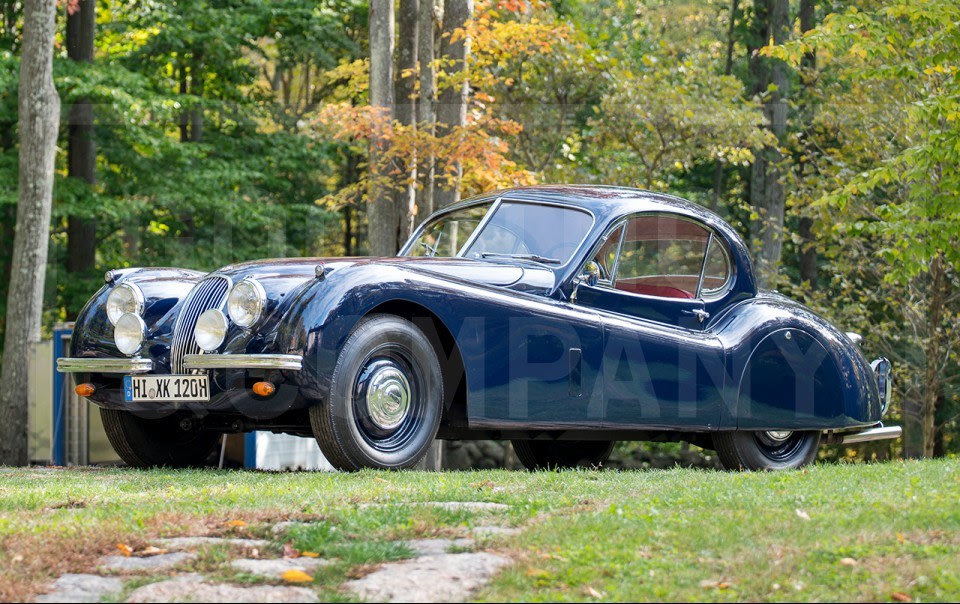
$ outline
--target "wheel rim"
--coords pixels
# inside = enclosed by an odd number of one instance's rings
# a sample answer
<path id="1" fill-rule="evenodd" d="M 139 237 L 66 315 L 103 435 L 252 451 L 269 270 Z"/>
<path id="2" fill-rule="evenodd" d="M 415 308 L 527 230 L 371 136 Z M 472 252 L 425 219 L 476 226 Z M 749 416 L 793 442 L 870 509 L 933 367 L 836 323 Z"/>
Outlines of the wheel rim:
<path id="1" fill-rule="evenodd" d="M 786 461 L 795 456 L 804 443 L 805 437 L 803 432 L 783 431 L 766 431 L 754 433 L 754 437 L 764 455 L 770 459 L 776 461 Z"/>
<path id="2" fill-rule="evenodd" d="M 393 452 L 404 446 L 416 433 L 423 420 L 424 403 L 422 396 L 424 391 L 418 365 L 406 349 L 394 344 L 388 344 L 375 349 L 362 364 L 354 385 L 353 409 L 358 431 L 367 444 L 380 452 Z"/>

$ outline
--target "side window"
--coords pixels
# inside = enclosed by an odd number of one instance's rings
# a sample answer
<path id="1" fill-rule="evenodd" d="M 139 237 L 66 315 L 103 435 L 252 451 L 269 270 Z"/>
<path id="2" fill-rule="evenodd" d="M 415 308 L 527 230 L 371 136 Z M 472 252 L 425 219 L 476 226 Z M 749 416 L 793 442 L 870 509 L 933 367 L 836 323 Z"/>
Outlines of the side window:
<path id="1" fill-rule="evenodd" d="M 721 292 L 725 287 L 730 277 L 730 262 L 722 244 L 715 237 L 711 242 L 707 253 L 703 281 L 701 289 L 701 296 L 707 298 L 715 296 Z"/>
<path id="2" fill-rule="evenodd" d="M 627 292 L 667 298 L 692 299 L 697 296 L 701 273 L 705 269 L 704 258 L 708 254 L 703 289 L 703 293 L 718 292 L 726 283 L 729 272 L 728 261 L 719 242 L 713 241 L 708 229 L 692 221 L 672 216 L 652 215 L 636 217 L 628 220 L 614 279 L 614 288 Z"/>

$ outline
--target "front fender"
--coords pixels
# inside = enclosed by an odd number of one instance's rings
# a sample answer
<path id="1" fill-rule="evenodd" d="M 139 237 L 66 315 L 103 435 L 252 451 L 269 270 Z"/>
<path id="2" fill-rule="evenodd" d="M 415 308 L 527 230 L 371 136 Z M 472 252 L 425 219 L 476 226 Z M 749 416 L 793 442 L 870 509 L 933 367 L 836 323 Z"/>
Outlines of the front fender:
<path id="1" fill-rule="evenodd" d="M 390 265 L 367 264 L 333 271 L 304 288 L 290 305 L 278 326 L 276 341 L 277 350 L 303 356 L 303 369 L 293 377 L 305 397 L 314 402 L 325 400 L 329 391 L 331 377 L 342 346 L 358 322 L 377 307 L 388 302 L 405 301 L 432 308 L 453 285 L 444 279 Z"/>
<path id="2" fill-rule="evenodd" d="M 106 300 L 113 288 L 122 283 L 134 283 L 143 291 L 145 305 L 143 318 L 147 327 L 146 342 L 141 357 L 153 359 L 155 368 L 166 367 L 171 337 L 179 308 L 187 294 L 205 273 L 183 269 L 163 268 L 135 268 L 114 272 L 114 280 L 105 284 L 87 303 L 77 317 L 71 341 L 70 356 L 75 358 L 90 357 L 123 357 L 114 344 L 113 327 L 106 314 Z"/>

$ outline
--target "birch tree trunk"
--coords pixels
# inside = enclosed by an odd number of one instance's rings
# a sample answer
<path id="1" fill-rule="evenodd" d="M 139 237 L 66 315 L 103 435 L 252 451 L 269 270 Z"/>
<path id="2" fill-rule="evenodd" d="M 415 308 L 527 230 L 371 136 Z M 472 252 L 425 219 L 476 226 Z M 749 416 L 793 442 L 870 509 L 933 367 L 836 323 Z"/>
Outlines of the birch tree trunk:
<path id="1" fill-rule="evenodd" d="M 800 110 L 800 119 L 805 132 L 802 133 L 803 152 L 806 156 L 814 153 L 807 130 L 812 129 L 815 107 L 812 98 L 816 75 L 816 56 L 813 50 L 802 55 L 801 63 L 799 104 Z M 816 290 L 818 285 L 818 256 L 816 239 L 813 232 L 814 220 L 807 213 L 799 218 L 798 233 L 801 240 L 799 255 L 799 267 L 801 282 L 806 282 L 811 290 Z M 801 0 L 799 12 L 800 30 L 801 36 L 816 26 L 815 0 Z"/>
<path id="2" fill-rule="evenodd" d="M 97 150 L 94 132 L 94 107 L 88 99 L 84 98 L 75 102 L 69 113 L 69 135 L 68 172 L 70 177 L 79 179 L 93 186 L 96 182 L 96 168 Z M 97 239 L 97 224 L 96 219 L 68 216 L 68 236 L 67 273 L 88 273 L 95 270 Z M 66 39 L 69 58 L 74 61 L 91 64 L 94 59 L 95 22 L 96 6 L 95 0 L 80 0 L 77 10 L 72 14 L 68 14 Z M 68 309 L 69 315 L 74 316 L 80 311 L 84 302 L 80 302 L 79 306 Z"/>
<path id="3" fill-rule="evenodd" d="M 398 31 L 398 40 L 395 81 L 395 114 L 396 122 L 415 131 L 417 126 L 416 96 L 417 90 L 418 34 L 418 14 L 420 7 L 420 0 L 399 0 L 399 7 L 397 27 Z M 416 190 L 418 162 L 414 146 L 409 157 L 402 158 L 403 165 L 397 166 L 400 170 L 400 179 L 394 191 L 394 210 L 397 214 L 398 222 L 398 233 L 395 243 L 395 253 L 412 232 L 416 210 Z"/>
<path id="4" fill-rule="evenodd" d="M 390 175 L 384 174 L 380 164 L 382 156 L 389 146 L 389 130 L 392 125 L 394 100 L 393 95 L 394 18 L 394 0 L 371 0 L 369 22 L 370 66 L 370 78 L 369 93 L 374 123 L 370 146 L 369 165 L 371 180 L 367 210 L 370 252 L 372 256 L 393 256 L 396 251 L 398 221 L 387 180 Z"/>
<path id="5" fill-rule="evenodd" d="M 436 53 L 436 30 L 442 19 L 442 6 L 438 6 L 437 0 L 421 0 L 418 22 L 418 40 L 419 90 L 417 109 L 418 126 L 429 140 L 435 135 L 436 109 L 436 69 L 434 64 Z M 435 156 L 430 153 L 418 158 L 418 175 L 420 186 L 417 191 L 415 224 L 419 224 L 434 211 Z"/>
<path id="6" fill-rule="evenodd" d="M 470 50 L 470 40 L 468 36 L 455 33 L 463 28 L 473 12 L 473 0 L 445 0 L 441 40 L 440 55 L 445 61 L 445 67 L 451 75 L 462 74 L 465 70 Z M 461 82 L 454 86 L 448 86 L 440 93 L 437 111 L 437 135 L 443 136 L 466 124 L 469 85 L 464 77 Z M 440 209 L 458 201 L 460 197 L 460 183 L 462 176 L 462 163 L 455 160 L 452 165 L 441 158 L 440 165 L 447 168 L 437 178 L 434 200 L 436 208 Z"/>
<path id="7" fill-rule="evenodd" d="M 28 461 L 28 366 L 26 362 L 39 340 L 48 246 L 56 145 L 59 124 L 60 102 L 52 77 L 53 48 L 57 6 L 53 0 L 35 0 L 24 4 L 23 38 L 19 83 L 19 135 L 20 143 L 17 221 L 8 302 L 2 373 L 0 377 L 0 465 L 25 465 Z"/>

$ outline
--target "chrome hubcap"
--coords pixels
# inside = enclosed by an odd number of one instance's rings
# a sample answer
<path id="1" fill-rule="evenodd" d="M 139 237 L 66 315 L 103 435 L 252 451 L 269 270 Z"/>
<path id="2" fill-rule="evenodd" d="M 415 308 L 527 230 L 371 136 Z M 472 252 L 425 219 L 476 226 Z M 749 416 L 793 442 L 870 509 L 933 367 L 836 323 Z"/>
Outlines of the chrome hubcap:
<path id="1" fill-rule="evenodd" d="M 769 440 L 777 443 L 781 443 L 786 441 L 790 438 L 793 433 L 792 431 L 768 431 L 764 433 Z"/>
<path id="2" fill-rule="evenodd" d="M 387 366 L 376 369 L 369 379 L 366 395 L 366 404 L 370 419 L 379 429 L 387 431 L 395 429 L 401 425 L 410 407 L 411 393 L 410 386 L 407 379 L 401 370 L 393 366 Z"/>

